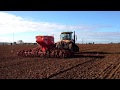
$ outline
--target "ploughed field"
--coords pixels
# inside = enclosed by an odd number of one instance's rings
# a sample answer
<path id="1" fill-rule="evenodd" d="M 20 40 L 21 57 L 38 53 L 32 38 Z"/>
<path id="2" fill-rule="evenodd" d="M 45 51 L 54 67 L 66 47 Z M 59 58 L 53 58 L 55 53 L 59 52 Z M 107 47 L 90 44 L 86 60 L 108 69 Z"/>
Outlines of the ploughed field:
<path id="1" fill-rule="evenodd" d="M 74 58 L 68 58 L 64 59 L 60 58 L 51 58 L 29 57 L 18 57 L 16 52 L 22 49 L 27 49 L 36 47 L 38 45 L 0 45 L 0 79 L 120 79 L 120 44 L 80 44 L 78 45 L 80 48 L 80 53 L 77 53 Z M 15 48 L 14 52 L 12 52 L 12 49 Z"/>

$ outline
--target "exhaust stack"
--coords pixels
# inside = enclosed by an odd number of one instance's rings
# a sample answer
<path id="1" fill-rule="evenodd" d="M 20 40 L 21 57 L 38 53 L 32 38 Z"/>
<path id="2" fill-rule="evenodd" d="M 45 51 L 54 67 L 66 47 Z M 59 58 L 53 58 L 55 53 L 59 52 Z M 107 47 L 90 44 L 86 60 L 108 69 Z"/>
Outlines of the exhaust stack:
<path id="1" fill-rule="evenodd" d="M 75 43 L 75 30 L 74 32 L 74 45 Z"/>

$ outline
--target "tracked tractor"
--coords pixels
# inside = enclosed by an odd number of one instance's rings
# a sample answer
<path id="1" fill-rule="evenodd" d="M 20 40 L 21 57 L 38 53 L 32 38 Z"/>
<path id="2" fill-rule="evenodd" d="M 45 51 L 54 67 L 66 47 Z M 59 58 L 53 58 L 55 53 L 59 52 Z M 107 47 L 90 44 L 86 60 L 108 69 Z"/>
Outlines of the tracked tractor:
<path id="1" fill-rule="evenodd" d="M 72 34 L 73 32 L 61 32 L 60 39 L 61 40 L 56 43 L 56 47 L 59 49 L 69 49 L 71 51 L 75 52 L 79 52 L 79 47 L 75 44 L 75 40 L 77 40 L 77 37 L 75 35 L 75 31 L 74 31 L 74 35 L 72 38 Z"/>
<path id="2" fill-rule="evenodd" d="M 19 56 L 32 57 L 52 57 L 61 58 L 74 57 L 75 52 L 79 52 L 79 47 L 75 44 L 75 40 L 77 39 L 75 35 L 75 30 L 74 33 L 73 38 L 72 35 L 73 32 L 61 32 L 60 37 L 60 41 L 59 41 L 55 43 L 54 42 L 54 37 L 52 36 L 44 36 L 40 35 L 36 36 L 36 42 L 38 43 L 38 47 L 32 49 L 26 50 L 20 50 L 18 53 Z"/>

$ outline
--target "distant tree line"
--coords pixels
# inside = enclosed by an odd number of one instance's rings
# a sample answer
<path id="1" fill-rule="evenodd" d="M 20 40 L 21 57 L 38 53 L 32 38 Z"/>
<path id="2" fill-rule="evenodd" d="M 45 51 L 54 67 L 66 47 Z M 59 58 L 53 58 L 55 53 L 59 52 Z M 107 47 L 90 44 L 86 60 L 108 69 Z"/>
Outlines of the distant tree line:
<path id="1" fill-rule="evenodd" d="M 15 43 L 11 43 L 11 45 L 36 45 L 38 43 L 26 43 L 28 42 L 23 43 L 19 43 L 13 42 Z"/>
<path id="2" fill-rule="evenodd" d="M 13 43 L 14 45 L 19 44 L 23 44 L 26 45 L 24 44 L 28 45 L 30 44 L 34 45 L 38 43 L 33 43 L 23 42 L 22 40 L 18 40 L 18 41 Z"/>
<path id="3" fill-rule="evenodd" d="M 90 43 L 85 43 L 88 44 L 94 44 L 94 42 Z"/>
<path id="4" fill-rule="evenodd" d="M 120 42 L 116 43 L 113 42 L 109 43 L 107 44 L 120 44 Z"/>

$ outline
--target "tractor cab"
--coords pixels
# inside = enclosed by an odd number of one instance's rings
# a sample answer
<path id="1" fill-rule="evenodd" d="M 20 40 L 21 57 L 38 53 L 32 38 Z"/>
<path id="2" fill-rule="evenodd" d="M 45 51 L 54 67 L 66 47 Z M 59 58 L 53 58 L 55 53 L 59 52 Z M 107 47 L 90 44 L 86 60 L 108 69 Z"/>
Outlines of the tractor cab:
<path id="1" fill-rule="evenodd" d="M 72 33 L 74 32 L 61 32 L 60 39 L 63 40 L 72 40 Z"/>

